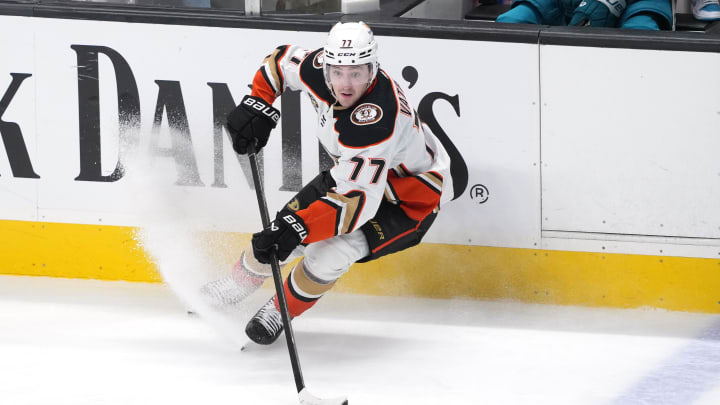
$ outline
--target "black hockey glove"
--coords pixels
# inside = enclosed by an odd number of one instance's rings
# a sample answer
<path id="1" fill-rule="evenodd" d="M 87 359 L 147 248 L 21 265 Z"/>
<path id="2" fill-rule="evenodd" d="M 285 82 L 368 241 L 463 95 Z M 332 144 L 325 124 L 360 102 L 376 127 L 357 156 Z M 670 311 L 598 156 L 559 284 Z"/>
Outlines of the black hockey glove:
<path id="1" fill-rule="evenodd" d="M 292 213 L 280 213 L 271 224 L 260 232 L 254 234 L 252 240 L 253 252 L 255 257 L 260 263 L 269 264 L 272 249 L 277 249 L 277 258 L 281 261 L 285 260 L 290 254 L 307 236 L 308 232 L 304 222 L 300 217 Z"/>
<path id="2" fill-rule="evenodd" d="M 271 131 L 276 126 L 280 116 L 279 111 L 266 102 L 262 98 L 246 95 L 238 106 L 230 112 L 227 118 L 227 128 L 231 136 L 233 143 L 233 149 L 239 154 L 247 154 L 248 145 L 254 141 L 257 152 L 266 145 Z"/>

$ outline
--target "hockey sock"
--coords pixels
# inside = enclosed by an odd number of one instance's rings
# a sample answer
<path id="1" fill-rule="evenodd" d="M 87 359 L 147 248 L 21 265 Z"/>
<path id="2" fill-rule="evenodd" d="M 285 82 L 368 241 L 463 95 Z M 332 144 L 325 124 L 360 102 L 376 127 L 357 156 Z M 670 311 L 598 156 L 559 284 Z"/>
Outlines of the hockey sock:
<path id="1" fill-rule="evenodd" d="M 233 279 L 238 286 L 242 288 L 249 289 L 253 291 L 258 288 L 271 274 L 266 272 L 263 265 L 255 261 L 252 255 L 247 256 L 246 252 L 242 252 L 240 259 L 235 264 L 232 271 L 232 275 Z M 261 273 L 254 269 L 258 267 L 265 272 Z M 250 266 L 250 261 L 254 261 L 252 269 Z"/>
<path id="2" fill-rule="evenodd" d="M 312 307 L 322 295 L 334 285 L 335 281 L 327 283 L 317 279 L 305 271 L 302 260 L 291 272 L 285 281 L 284 287 L 289 313 L 292 318 L 297 317 Z M 275 300 L 275 306 L 279 309 L 278 299 L 276 295 Z"/>

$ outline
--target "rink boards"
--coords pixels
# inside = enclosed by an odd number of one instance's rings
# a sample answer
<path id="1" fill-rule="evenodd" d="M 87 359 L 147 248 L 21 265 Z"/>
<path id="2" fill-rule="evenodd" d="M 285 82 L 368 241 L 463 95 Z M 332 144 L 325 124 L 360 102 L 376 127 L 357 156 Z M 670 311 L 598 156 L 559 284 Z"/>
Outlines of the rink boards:
<path id="1" fill-rule="evenodd" d="M 720 91 L 720 77 L 696 74 L 698 65 L 706 71 L 719 71 L 719 53 L 548 45 L 468 40 L 379 36 L 382 67 L 403 86 L 425 121 L 449 136 L 463 154 L 470 172 L 468 187 L 460 198 L 444 207 L 422 246 L 374 263 L 359 265 L 343 278 L 337 289 L 370 294 L 519 299 L 534 302 L 627 307 L 648 306 L 678 310 L 720 312 L 720 140 Z M 321 46 L 325 33 L 53 19 L 0 16 L 0 53 L 0 114 L 0 239 L 1 273 L 160 282 L 154 263 L 132 237 L 135 230 L 164 218 L 223 240 L 217 254 L 228 262 L 259 224 L 247 161 L 236 157 L 219 121 L 242 96 L 264 56 L 288 41 L 311 48 Z M 315 115 L 310 101 L 290 92 L 275 104 L 284 114 L 262 158 L 269 204 L 277 208 L 327 164 L 313 137 Z"/>

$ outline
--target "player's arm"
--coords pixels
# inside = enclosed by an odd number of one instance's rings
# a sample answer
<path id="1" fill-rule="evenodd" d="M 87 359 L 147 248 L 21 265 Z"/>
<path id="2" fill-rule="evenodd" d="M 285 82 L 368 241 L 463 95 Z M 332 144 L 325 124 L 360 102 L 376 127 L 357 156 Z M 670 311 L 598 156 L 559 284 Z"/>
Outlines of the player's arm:
<path id="1" fill-rule="evenodd" d="M 253 79 L 251 96 L 262 98 L 267 104 L 272 104 L 277 97 L 281 96 L 285 89 L 297 90 L 301 90 L 301 81 L 299 75 L 299 66 L 305 58 L 311 51 L 297 46 L 287 45 L 283 45 L 278 47 L 269 55 L 263 60 L 262 64 L 256 73 Z"/>
<path id="2" fill-rule="evenodd" d="M 401 138 L 394 136 L 397 124 L 392 104 L 385 105 L 384 109 L 374 104 L 364 104 L 367 116 L 377 118 L 371 122 L 358 122 L 352 119 L 341 119 L 336 122 L 335 129 L 339 134 L 338 141 L 340 156 L 337 163 L 330 171 L 335 186 L 321 197 L 304 209 L 295 213 L 306 225 L 308 232 L 305 242 L 311 243 L 354 231 L 374 216 L 384 196 L 388 172 L 398 151 L 398 143 Z"/>
<path id="3" fill-rule="evenodd" d="M 381 132 L 373 131 L 369 129 L 358 131 L 364 135 L 357 147 L 340 146 L 341 155 L 337 163 L 330 171 L 330 178 L 317 185 L 317 199 L 309 204 L 306 208 L 293 212 L 286 210 L 281 211 L 270 226 L 255 234 L 252 240 L 255 257 L 262 263 L 268 263 L 273 246 L 277 248 L 279 259 L 283 260 L 301 243 L 312 243 L 354 231 L 374 216 L 384 196 L 388 172 L 395 153 L 394 140 L 390 138 L 391 131 L 380 128 Z M 365 140 L 367 146 L 361 145 Z M 341 145 L 343 138 L 341 134 L 340 141 Z"/>
<path id="4" fill-rule="evenodd" d="M 227 117 L 227 128 L 232 138 L 235 151 L 240 154 L 246 154 L 249 143 L 254 143 L 258 151 L 266 145 L 271 131 L 275 128 L 280 117 L 280 112 L 272 106 L 275 99 L 281 95 L 286 88 L 296 89 L 297 85 L 300 81 L 298 67 L 301 61 L 309 52 L 304 49 L 296 46 L 284 45 L 277 48 L 269 55 L 265 59 L 253 78 L 252 93 L 244 97 L 239 105 Z"/>
<path id="5" fill-rule="evenodd" d="M 308 234 L 304 243 L 312 243 L 338 235 L 352 232 L 374 216 L 383 197 L 387 176 L 389 157 L 382 154 L 373 149 L 369 149 L 340 160 L 330 173 L 337 185 L 305 209 L 295 212 L 306 224 Z"/>
<path id="6" fill-rule="evenodd" d="M 354 125 L 350 120 L 336 123 L 336 129 L 340 132 L 339 141 L 340 156 L 337 164 L 329 171 L 335 186 L 306 208 L 295 213 L 305 223 L 308 233 L 304 243 L 311 243 L 354 231 L 374 216 L 384 196 L 388 173 L 397 151 L 397 138 L 392 137 L 395 120 L 391 119 L 369 125 Z"/>
<path id="7" fill-rule="evenodd" d="M 341 234 L 352 232 L 374 216 L 383 197 L 387 178 L 388 164 L 391 158 L 384 148 L 373 147 L 363 150 L 344 153 L 336 166 L 332 168 L 326 190 L 318 190 L 317 199 L 305 208 L 294 212 L 286 210 L 281 211 L 269 227 L 254 235 L 252 241 L 255 256 L 261 263 L 269 263 L 271 250 L 277 247 L 278 259 L 283 260 L 301 243 L 313 243 Z"/>

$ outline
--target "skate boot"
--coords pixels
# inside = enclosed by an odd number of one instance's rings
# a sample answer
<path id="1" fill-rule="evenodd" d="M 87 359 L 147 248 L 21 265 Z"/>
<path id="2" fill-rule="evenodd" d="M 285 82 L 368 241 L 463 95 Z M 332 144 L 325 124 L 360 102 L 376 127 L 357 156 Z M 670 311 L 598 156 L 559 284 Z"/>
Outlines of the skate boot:
<path id="1" fill-rule="evenodd" d="M 283 330 L 283 326 L 282 317 L 275 305 L 275 297 L 273 296 L 255 315 L 248 323 L 245 330 L 248 337 L 254 342 L 261 345 L 268 345 L 273 343 L 279 337 Z"/>
<path id="2" fill-rule="evenodd" d="M 226 309 L 234 307 L 248 296 L 258 289 L 269 275 L 258 274 L 250 269 L 247 264 L 245 251 L 243 252 L 239 260 L 233 267 L 231 274 L 223 278 L 205 284 L 200 290 L 202 295 L 211 306 L 217 309 Z"/>

